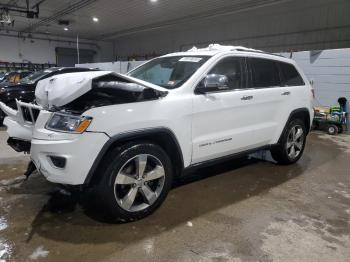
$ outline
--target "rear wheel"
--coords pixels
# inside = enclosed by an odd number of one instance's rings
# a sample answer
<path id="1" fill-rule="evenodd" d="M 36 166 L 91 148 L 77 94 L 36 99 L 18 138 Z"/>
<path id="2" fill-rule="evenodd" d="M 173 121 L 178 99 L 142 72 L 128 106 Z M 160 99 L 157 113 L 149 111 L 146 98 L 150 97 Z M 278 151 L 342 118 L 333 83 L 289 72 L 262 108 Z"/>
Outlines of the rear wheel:
<path id="1" fill-rule="evenodd" d="M 111 152 L 108 157 L 111 161 L 104 162 L 107 164 L 102 178 L 97 187 L 97 192 L 103 201 L 102 201 L 109 214 L 119 221 L 132 221 L 140 219 L 149 215 L 159 207 L 166 197 L 171 187 L 173 174 L 170 159 L 162 148 L 154 144 L 144 143 L 132 143 L 124 146 Z"/>
<path id="2" fill-rule="evenodd" d="M 299 119 L 294 120 L 290 121 L 283 133 L 281 138 L 280 143 L 271 149 L 271 154 L 274 160 L 280 164 L 286 165 L 295 163 L 300 159 L 303 153 L 305 147 L 306 137 L 306 130 L 305 125 L 303 121 Z"/>

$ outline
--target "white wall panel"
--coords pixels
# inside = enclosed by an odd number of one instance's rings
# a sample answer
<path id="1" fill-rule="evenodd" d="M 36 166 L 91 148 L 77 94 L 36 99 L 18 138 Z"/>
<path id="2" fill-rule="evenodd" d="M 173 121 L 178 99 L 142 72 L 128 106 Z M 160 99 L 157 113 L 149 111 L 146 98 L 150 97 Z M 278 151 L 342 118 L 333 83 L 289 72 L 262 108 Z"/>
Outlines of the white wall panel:
<path id="1" fill-rule="evenodd" d="M 33 39 L 28 39 L 23 40 L 23 38 L 12 37 L 0 35 L 0 61 L 13 62 L 27 62 L 29 61 L 33 63 L 56 63 L 56 58 L 55 47 L 76 48 L 75 39 L 58 39 L 61 41 L 56 41 Z M 88 49 L 95 50 L 96 54 L 94 57 L 94 61 L 98 62 L 111 61 L 115 59 L 113 47 L 113 43 L 109 42 L 102 42 L 88 41 L 81 39 L 80 49 Z M 72 43 L 68 43 L 68 41 L 72 41 Z"/>
<path id="2" fill-rule="evenodd" d="M 293 53 L 292 57 L 303 70 L 309 79 L 314 81 L 315 94 L 318 102 L 324 105 L 331 105 L 336 103 L 339 97 L 345 97 L 350 101 L 350 48 L 346 49 L 338 49 L 318 51 L 306 51 Z M 290 57 L 290 53 L 280 53 L 286 57 Z"/>

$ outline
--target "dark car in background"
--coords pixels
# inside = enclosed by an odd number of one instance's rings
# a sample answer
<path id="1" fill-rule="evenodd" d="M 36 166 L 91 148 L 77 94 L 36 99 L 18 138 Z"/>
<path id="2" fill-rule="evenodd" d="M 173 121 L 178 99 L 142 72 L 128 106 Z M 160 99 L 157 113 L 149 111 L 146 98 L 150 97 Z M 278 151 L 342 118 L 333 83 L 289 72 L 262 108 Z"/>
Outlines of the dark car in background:
<path id="1" fill-rule="evenodd" d="M 16 104 L 16 99 L 25 102 L 33 102 L 35 98 L 35 90 L 36 86 L 39 81 L 52 76 L 60 74 L 79 72 L 93 71 L 97 71 L 97 69 L 82 68 L 76 67 L 55 67 L 33 73 L 30 75 L 22 79 L 19 83 L 15 84 L 0 84 L 0 101 L 13 108 L 16 109 L 17 105 Z M 0 110 L 0 126 L 2 125 L 4 117 L 5 117 L 4 113 Z"/>
<path id="2" fill-rule="evenodd" d="M 8 85 L 13 84 L 19 83 L 22 79 L 33 73 L 34 72 L 28 71 L 12 71 L 4 74 L 0 79 L 0 87 Z"/>

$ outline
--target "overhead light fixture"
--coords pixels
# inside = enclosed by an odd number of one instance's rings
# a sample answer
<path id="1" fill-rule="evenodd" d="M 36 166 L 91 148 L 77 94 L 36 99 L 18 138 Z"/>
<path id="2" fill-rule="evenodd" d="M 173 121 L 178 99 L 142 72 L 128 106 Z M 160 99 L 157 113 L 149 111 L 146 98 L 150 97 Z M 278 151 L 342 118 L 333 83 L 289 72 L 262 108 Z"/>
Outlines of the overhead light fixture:
<path id="1" fill-rule="evenodd" d="M 63 27 L 64 31 L 68 31 L 69 30 L 68 27 L 64 27 L 64 29 Z"/>
<path id="2" fill-rule="evenodd" d="M 95 22 L 99 22 L 99 19 L 97 17 L 93 17 L 92 20 Z"/>
<path id="3" fill-rule="evenodd" d="M 150 0 L 151 3 L 155 3 L 159 1 L 157 0 Z"/>

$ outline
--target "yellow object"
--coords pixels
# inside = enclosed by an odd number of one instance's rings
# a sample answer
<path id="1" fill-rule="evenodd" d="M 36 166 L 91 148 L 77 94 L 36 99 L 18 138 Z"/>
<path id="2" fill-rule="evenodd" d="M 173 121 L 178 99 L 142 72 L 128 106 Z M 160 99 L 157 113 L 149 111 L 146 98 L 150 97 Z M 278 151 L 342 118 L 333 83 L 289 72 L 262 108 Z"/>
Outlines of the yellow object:
<path id="1" fill-rule="evenodd" d="M 330 112 L 330 108 L 328 107 L 324 107 L 318 106 L 320 107 L 314 107 L 315 112 L 318 113 L 322 113 L 329 114 Z"/>
<path id="2" fill-rule="evenodd" d="M 80 124 L 75 130 L 76 132 L 81 133 L 82 133 L 87 129 L 91 122 L 91 119 L 87 119 L 83 120 Z"/>

